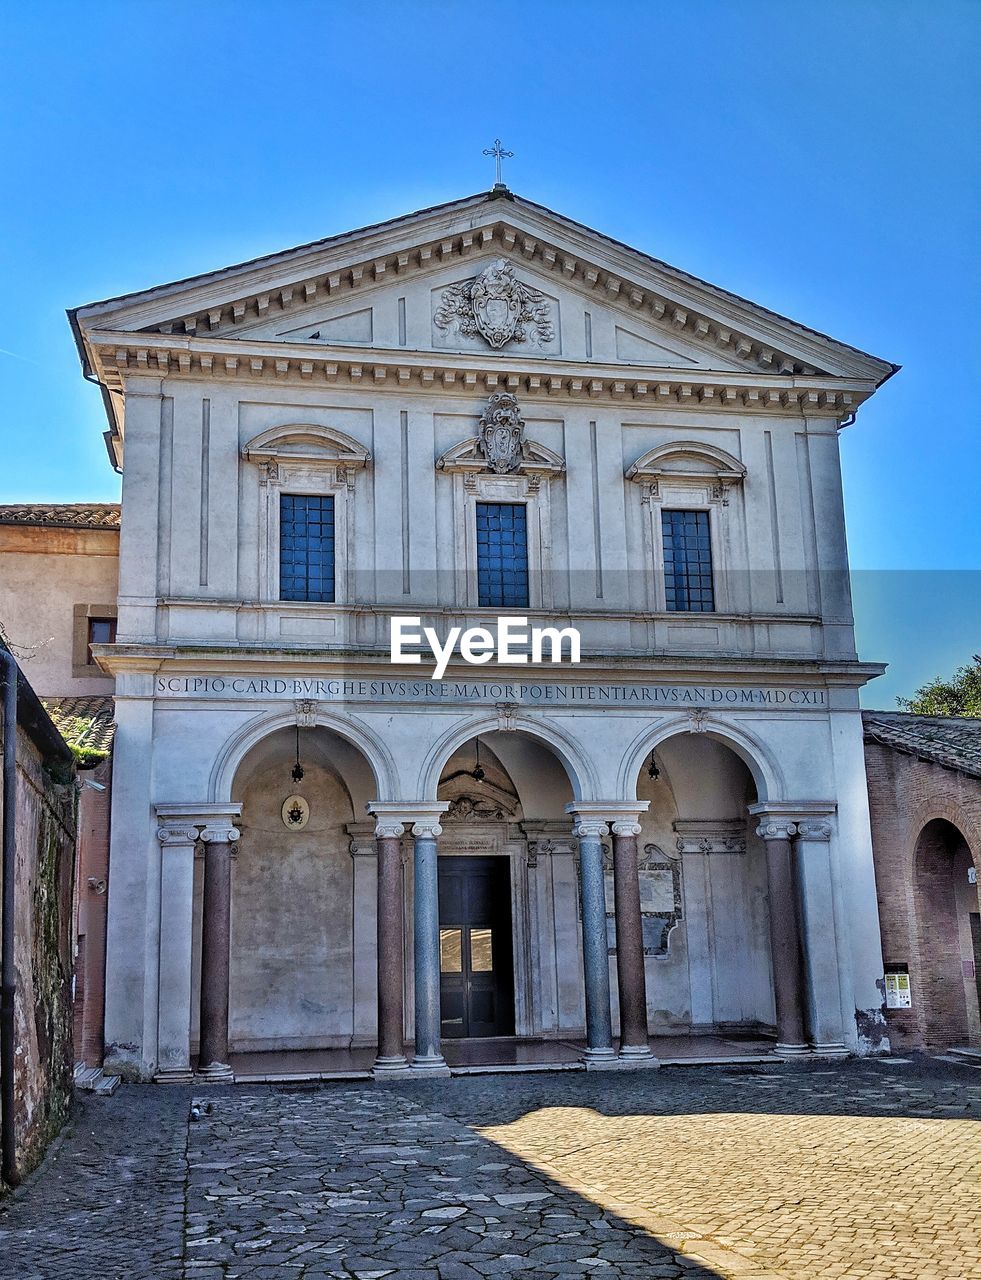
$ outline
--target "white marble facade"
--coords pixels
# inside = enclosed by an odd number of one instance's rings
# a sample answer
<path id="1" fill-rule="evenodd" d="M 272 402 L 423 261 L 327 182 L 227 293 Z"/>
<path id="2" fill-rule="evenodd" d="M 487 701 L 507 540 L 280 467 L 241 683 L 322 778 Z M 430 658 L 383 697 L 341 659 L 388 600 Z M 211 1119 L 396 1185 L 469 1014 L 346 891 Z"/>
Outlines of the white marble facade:
<path id="1" fill-rule="evenodd" d="M 496 191 L 190 280 L 78 309 L 72 318 L 85 363 L 107 390 L 114 452 L 124 468 L 117 641 L 100 656 L 117 681 L 106 1035 L 110 1065 L 142 1078 L 184 1068 L 196 1046 L 201 898 L 197 838 L 216 824 L 241 833 L 233 863 L 228 1027 L 232 1050 L 372 1044 L 375 1026 L 375 859 L 369 803 L 446 803 L 440 856 L 482 853 L 510 860 L 516 1034 L 579 1035 L 585 1022 L 574 813 L 588 809 L 607 823 L 630 811 L 637 820 L 649 1030 L 773 1027 L 775 1014 L 765 839 L 768 824 L 792 829 L 810 1044 L 865 1052 L 878 1048 L 881 967 L 857 690 L 881 668 L 857 661 L 850 605 L 837 432 L 894 367 L 704 283 L 507 192 Z M 474 509 L 481 499 L 527 504 L 531 622 L 577 626 L 584 650 L 581 666 L 452 666 L 440 683 L 423 666 L 392 666 L 388 651 L 390 617 L 418 615 L 439 630 L 487 621 L 477 599 Z M 337 574 L 334 604 L 279 600 L 279 495 L 334 495 Z M 716 611 L 684 614 L 666 609 L 659 512 L 681 507 L 710 513 Z M 476 443 L 481 416 L 501 391 L 515 397 L 525 443 L 516 467 L 496 470 Z M 295 792 L 310 803 L 309 823 L 287 830 L 280 807 Z M 406 930 L 406 1033 L 412 1035 L 412 928 Z M 298 723 L 305 778 L 291 782 Z M 405 870 L 405 918 L 412 915 L 411 859 Z M 477 736 L 486 777 L 471 778 Z"/>

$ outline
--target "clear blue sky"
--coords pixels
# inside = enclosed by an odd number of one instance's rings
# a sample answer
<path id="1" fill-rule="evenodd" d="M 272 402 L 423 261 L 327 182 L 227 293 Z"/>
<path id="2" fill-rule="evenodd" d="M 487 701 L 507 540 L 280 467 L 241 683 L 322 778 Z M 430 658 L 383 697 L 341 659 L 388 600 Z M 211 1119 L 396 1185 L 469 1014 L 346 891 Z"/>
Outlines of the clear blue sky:
<path id="1" fill-rule="evenodd" d="M 952 0 L 848 0 L 796 5 L 787 0 L 518 3 L 261 3 L 257 0 L 8 3 L 0 20 L 0 103 L 5 191 L 0 207 L 3 305 L 0 318 L 1 500 L 114 500 L 119 483 L 105 459 L 100 393 L 82 380 L 64 312 L 67 307 L 200 272 L 483 189 L 494 179 L 483 150 L 498 133 L 516 154 L 505 175 L 512 189 L 716 283 L 905 367 L 859 414 L 842 441 L 851 552 L 863 656 L 894 664 L 865 700 L 880 706 L 981 649 L 981 547 L 979 541 L 981 346 L 981 148 L 981 3 Z"/>

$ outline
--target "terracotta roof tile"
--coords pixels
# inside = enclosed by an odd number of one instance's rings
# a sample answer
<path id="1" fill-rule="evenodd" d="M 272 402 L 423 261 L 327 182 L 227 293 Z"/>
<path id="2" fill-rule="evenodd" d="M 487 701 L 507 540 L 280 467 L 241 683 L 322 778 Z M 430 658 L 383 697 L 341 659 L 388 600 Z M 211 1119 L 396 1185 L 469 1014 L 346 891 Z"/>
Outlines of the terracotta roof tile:
<path id="1" fill-rule="evenodd" d="M 0 524 L 118 530 L 120 526 L 120 505 L 116 503 L 92 503 L 58 504 L 27 503 L 0 505 Z"/>
<path id="2" fill-rule="evenodd" d="M 865 711 L 863 715 L 865 739 L 976 778 L 981 778 L 981 719 L 962 717 L 935 717 L 896 712 Z"/>
<path id="3" fill-rule="evenodd" d="M 76 753 L 104 756 L 110 752 L 115 729 L 113 698 L 101 695 L 42 699 L 45 709 L 66 742 Z"/>

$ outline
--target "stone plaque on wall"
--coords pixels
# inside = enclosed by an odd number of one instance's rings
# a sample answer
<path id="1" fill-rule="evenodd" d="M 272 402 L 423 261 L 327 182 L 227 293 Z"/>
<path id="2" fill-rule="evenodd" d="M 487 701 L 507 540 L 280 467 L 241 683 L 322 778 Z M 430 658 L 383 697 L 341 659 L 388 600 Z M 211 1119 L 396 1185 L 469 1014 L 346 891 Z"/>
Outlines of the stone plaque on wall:
<path id="1" fill-rule="evenodd" d="M 644 950 L 645 955 L 666 954 L 669 932 L 682 917 L 681 860 L 670 860 L 656 845 L 647 844 L 638 868 Z M 616 954 L 614 878 L 611 854 L 606 850 L 604 857 L 604 880 L 607 922 L 608 950 L 611 955 Z"/>

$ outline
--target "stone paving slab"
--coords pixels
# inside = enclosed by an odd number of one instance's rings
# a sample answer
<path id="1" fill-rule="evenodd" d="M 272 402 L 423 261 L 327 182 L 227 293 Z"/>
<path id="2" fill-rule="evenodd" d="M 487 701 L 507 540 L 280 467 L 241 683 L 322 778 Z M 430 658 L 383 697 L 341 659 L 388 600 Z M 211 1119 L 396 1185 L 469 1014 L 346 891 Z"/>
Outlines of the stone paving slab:
<path id="1" fill-rule="evenodd" d="M 481 1280 L 485 1277 L 688 1277 L 692 1280 L 815 1280 L 822 1278 L 981 1280 L 981 1070 L 917 1058 L 909 1063 L 850 1062 L 663 1069 L 659 1072 L 476 1076 L 379 1088 L 369 1084 L 199 1089 L 124 1086 L 113 1099 L 83 1098 L 60 1146 L 32 1181 L 0 1206 L 0 1278 L 13 1280 L 149 1277 L 153 1280 L 234 1280 L 238 1278 Z M 211 1103 L 199 1120 L 189 1120 L 192 1097 Z"/>

